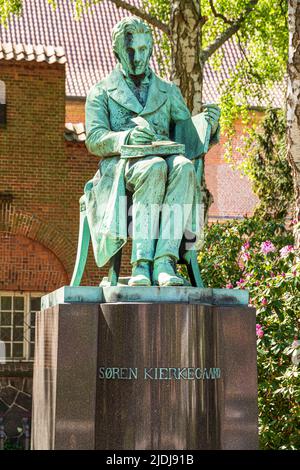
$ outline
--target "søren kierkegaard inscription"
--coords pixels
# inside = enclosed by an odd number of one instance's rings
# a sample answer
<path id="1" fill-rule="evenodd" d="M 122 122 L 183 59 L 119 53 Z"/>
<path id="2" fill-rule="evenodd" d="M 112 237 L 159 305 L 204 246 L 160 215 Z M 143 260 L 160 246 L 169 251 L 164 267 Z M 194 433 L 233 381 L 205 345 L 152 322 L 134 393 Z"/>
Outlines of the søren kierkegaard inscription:
<path id="1" fill-rule="evenodd" d="M 221 369 L 213 367 L 209 368 L 181 367 L 182 368 L 170 367 L 146 367 L 141 369 L 137 368 L 103 367 L 99 367 L 99 378 L 102 379 L 115 380 L 119 379 L 128 380 L 136 380 L 139 378 L 146 380 L 204 380 L 211 379 L 213 380 L 221 378 Z"/>

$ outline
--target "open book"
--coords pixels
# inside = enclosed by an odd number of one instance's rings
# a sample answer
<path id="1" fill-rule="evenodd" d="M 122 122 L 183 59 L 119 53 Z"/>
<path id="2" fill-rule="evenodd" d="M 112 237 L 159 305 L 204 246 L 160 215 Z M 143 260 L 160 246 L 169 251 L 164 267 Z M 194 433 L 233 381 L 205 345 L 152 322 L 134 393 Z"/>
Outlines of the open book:
<path id="1" fill-rule="evenodd" d="M 145 156 L 149 156 L 153 155 L 160 156 L 165 156 L 177 154 L 185 154 L 185 145 L 181 144 L 171 141 L 157 141 L 150 144 L 132 145 L 121 145 L 121 158 L 137 158 Z"/>

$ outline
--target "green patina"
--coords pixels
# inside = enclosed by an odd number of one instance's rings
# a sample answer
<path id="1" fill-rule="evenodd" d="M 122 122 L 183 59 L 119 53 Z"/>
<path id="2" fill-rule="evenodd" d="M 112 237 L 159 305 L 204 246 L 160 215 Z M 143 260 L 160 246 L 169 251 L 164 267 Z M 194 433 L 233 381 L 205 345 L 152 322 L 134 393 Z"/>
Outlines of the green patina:
<path id="1" fill-rule="evenodd" d="M 86 102 L 86 146 L 91 153 L 101 158 L 96 176 L 85 185 L 84 204 L 96 262 L 99 267 L 103 266 L 120 250 L 127 240 L 127 224 L 126 195 L 131 194 L 133 205 L 133 241 L 132 254 L 133 274 L 129 285 L 149 285 L 155 283 L 162 285 L 181 285 L 182 281 L 175 271 L 175 266 L 179 256 L 180 245 L 185 232 L 198 237 L 202 232 L 203 222 L 199 216 L 201 205 L 201 183 L 203 168 L 203 157 L 210 146 L 219 141 L 219 108 L 213 105 L 206 105 L 202 113 L 192 117 L 177 86 L 158 77 L 149 66 L 153 45 L 151 30 L 138 18 L 130 17 L 124 19 L 115 26 L 113 33 L 113 49 L 118 62 L 112 73 L 91 89 Z"/>

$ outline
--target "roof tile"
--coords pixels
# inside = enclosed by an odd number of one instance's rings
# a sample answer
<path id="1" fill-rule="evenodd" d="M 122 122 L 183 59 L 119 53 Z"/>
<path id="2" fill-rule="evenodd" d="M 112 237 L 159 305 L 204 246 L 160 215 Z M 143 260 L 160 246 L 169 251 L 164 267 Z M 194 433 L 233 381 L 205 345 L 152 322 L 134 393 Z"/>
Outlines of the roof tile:
<path id="1" fill-rule="evenodd" d="M 0 42 L 0 59 L 11 60 L 26 60 L 28 61 L 35 60 L 38 62 L 46 61 L 51 64 L 57 62 L 63 65 L 66 61 L 66 58 L 63 52 L 63 48 L 61 47 L 58 48 L 54 47 L 45 47 L 40 44 L 35 46 L 33 45 L 20 43 Z M 1 32 L 1 26 L 0 28 L 0 34 Z"/>

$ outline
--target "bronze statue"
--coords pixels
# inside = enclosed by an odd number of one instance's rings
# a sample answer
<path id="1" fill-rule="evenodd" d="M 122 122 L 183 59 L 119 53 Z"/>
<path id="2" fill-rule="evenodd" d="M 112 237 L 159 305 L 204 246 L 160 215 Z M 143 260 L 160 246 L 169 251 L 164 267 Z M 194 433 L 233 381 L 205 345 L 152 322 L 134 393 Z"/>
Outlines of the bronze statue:
<path id="1" fill-rule="evenodd" d="M 87 184 L 85 190 L 88 220 L 96 263 L 100 268 L 127 242 L 127 213 L 124 202 L 127 193 L 132 193 L 133 215 L 132 274 L 128 284 L 132 286 L 169 285 L 181 286 L 185 281 L 176 273 L 176 262 L 179 256 L 179 247 L 185 231 L 197 235 L 201 230 L 201 223 L 198 215 L 201 202 L 200 182 L 196 175 L 195 159 L 207 151 L 207 144 L 218 142 L 219 128 L 218 123 L 220 112 L 215 105 L 205 107 L 204 112 L 192 119 L 179 89 L 176 85 L 158 77 L 148 64 L 154 47 L 150 27 L 137 17 L 125 17 L 113 29 L 113 50 L 118 62 L 112 73 L 94 86 L 87 97 L 86 108 L 86 146 L 91 153 L 101 158 L 98 171 L 92 181 Z M 192 147 L 197 154 L 191 155 Z"/>

